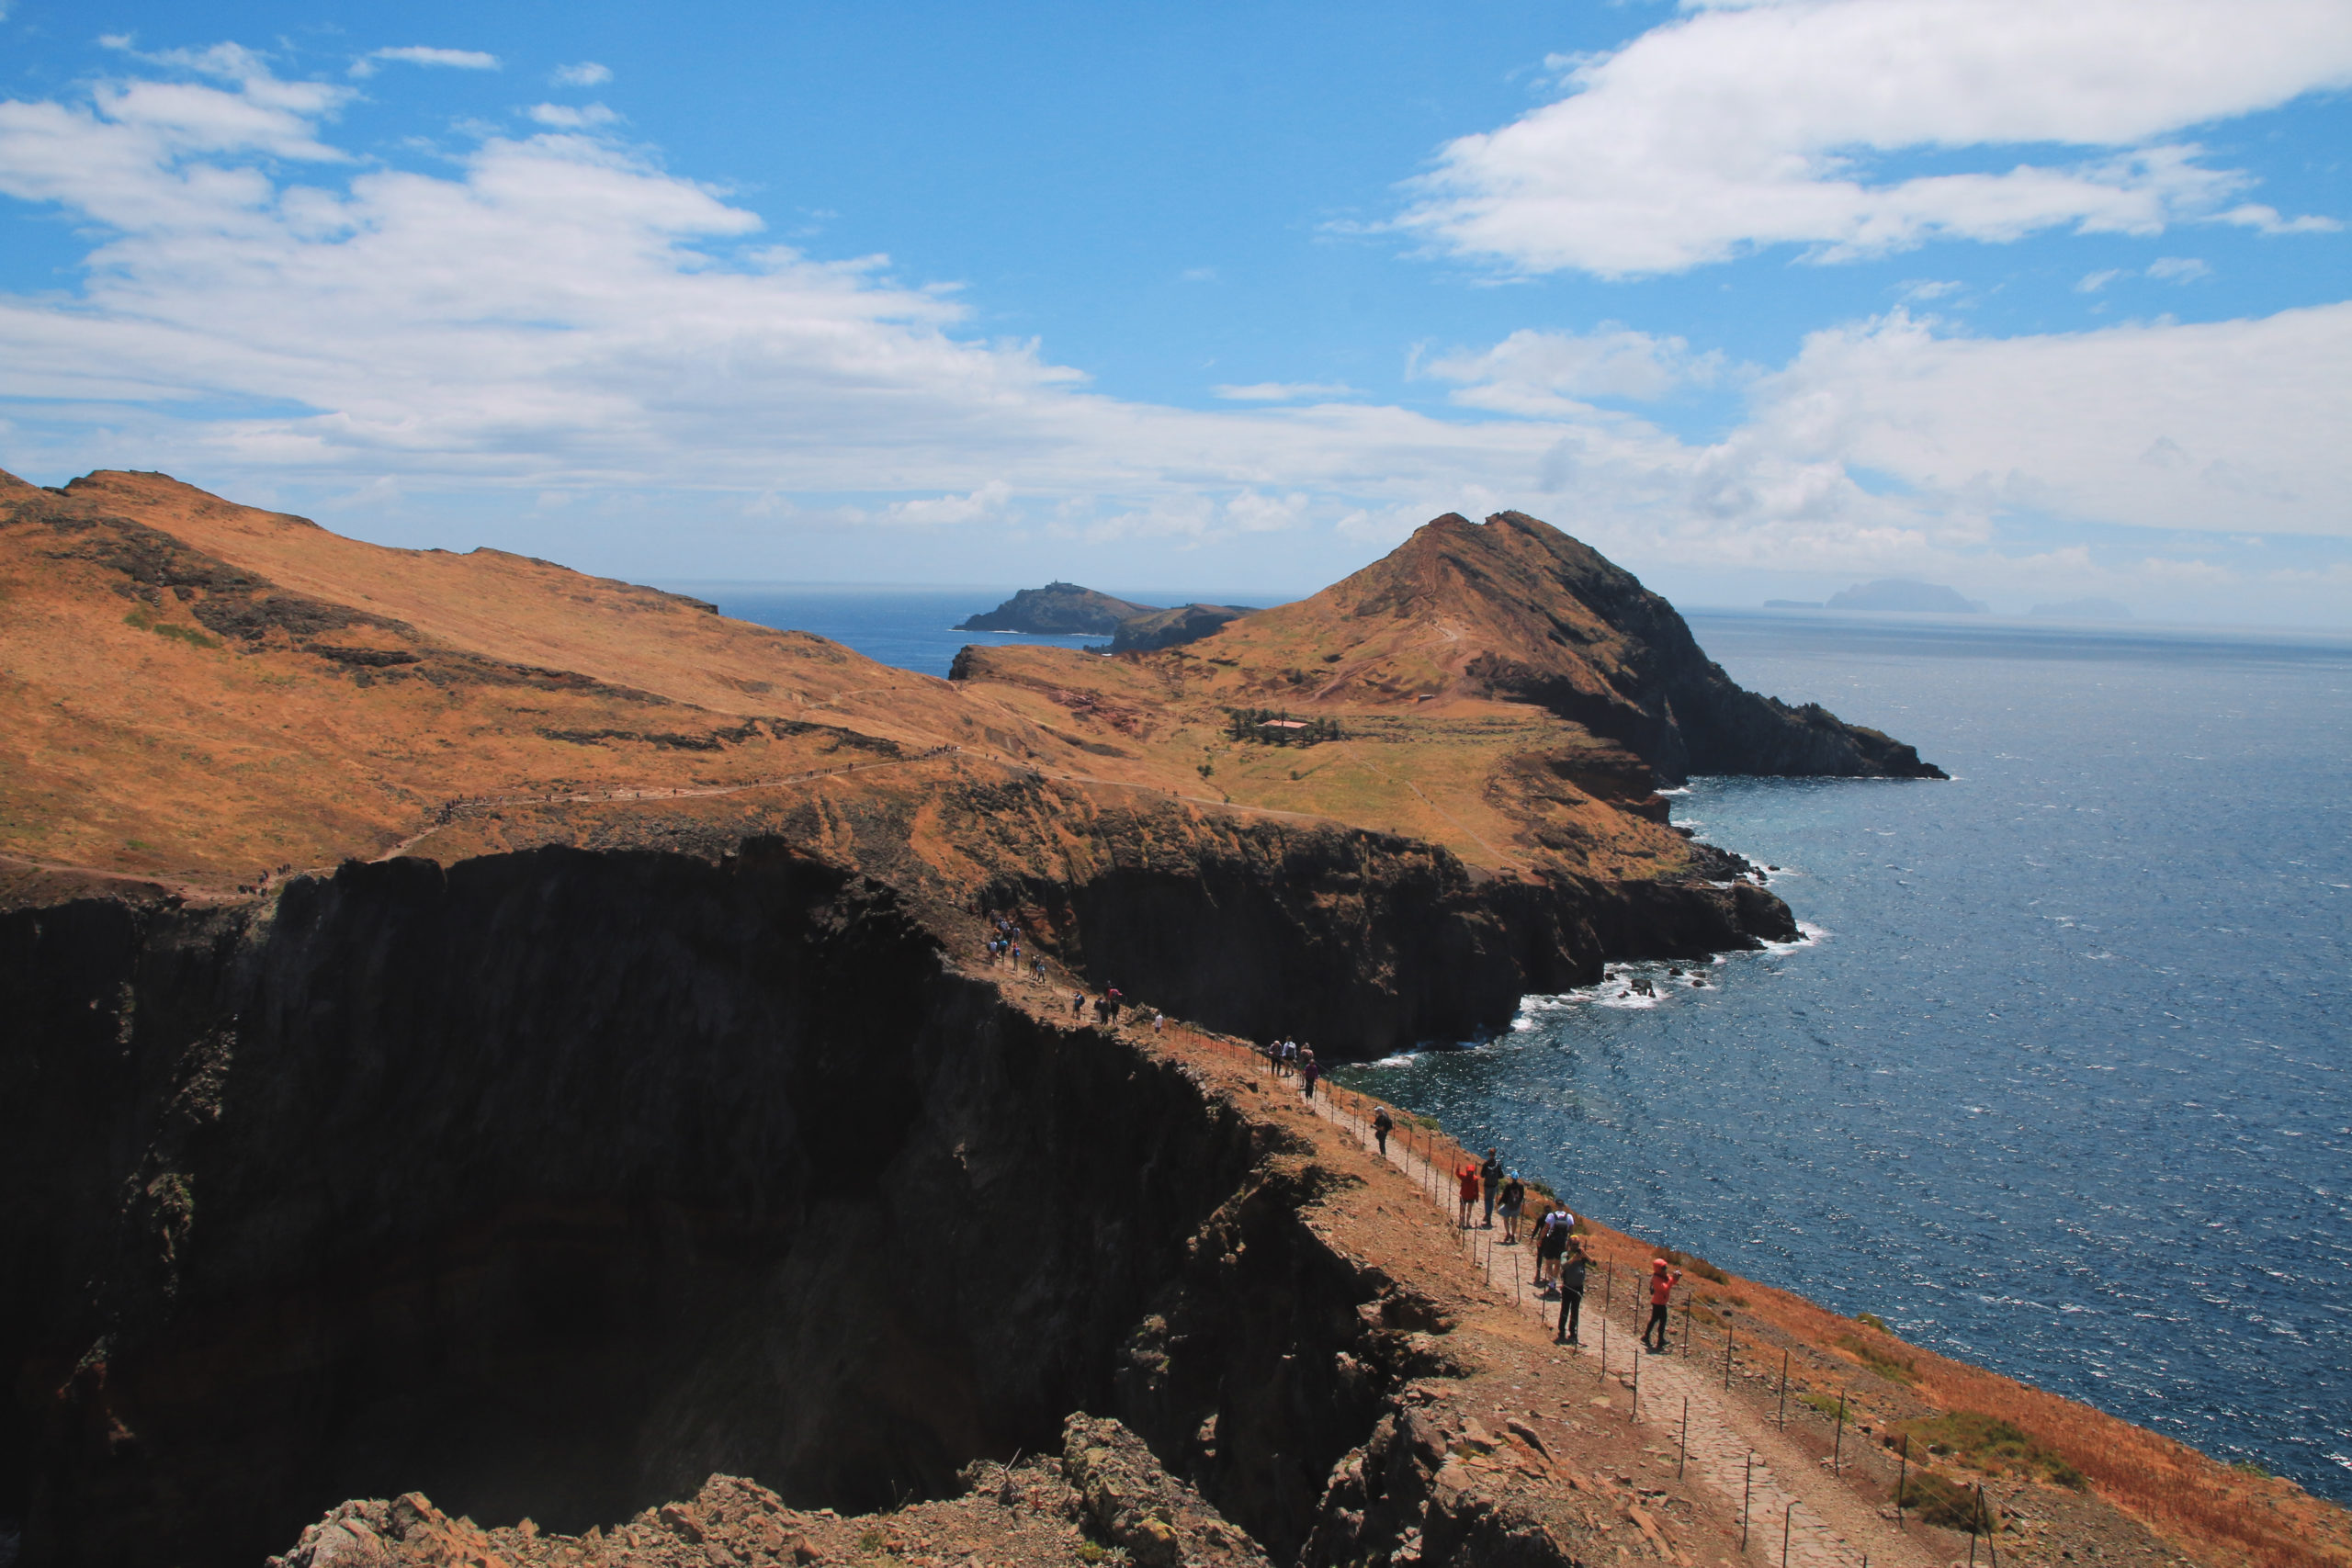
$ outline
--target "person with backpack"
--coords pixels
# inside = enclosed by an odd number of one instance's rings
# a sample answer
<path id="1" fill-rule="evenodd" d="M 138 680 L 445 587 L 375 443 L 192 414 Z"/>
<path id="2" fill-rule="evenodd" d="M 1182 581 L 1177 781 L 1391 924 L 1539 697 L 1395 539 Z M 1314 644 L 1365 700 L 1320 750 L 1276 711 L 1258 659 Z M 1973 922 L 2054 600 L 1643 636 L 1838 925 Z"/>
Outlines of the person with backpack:
<path id="1" fill-rule="evenodd" d="M 1505 1246 L 1517 1245 L 1517 1227 L 1523 1207 L 1526 1190 L 1524 1183 L 1511 1171 L 1503 1185 L 1497 1209 L 1503 1215 L 1505 1225 Z"/>
<path id="2" fill-rule="evenodd" d="M 1311 1101 L 1314 1098 L 1320 1070 L 1311 1048 L 1302 1047 L 1300 1071 L 1304 1088 L 1304 1097 Z"/>
<path id="3" fill-rule="evenodd" d="M 1556 1292 L 1555 1277 L 1560 1268 L 1574 1224 L 1574 1216 L 1562 1207 L 1555 1207 L 1543 1220 L 1537 1239 L 1537 1279 L 1539 1298 L 1548 1297 Z"/>
<path id="4" fill-rule="evenodd" d="M 1666 1354 L 1668 1331 L 1670 1293 L 1682 1278 L 1680 1270 L 1671 1269 L 1666 1258 L 1654 1258 L 1653 1271 L 1649 1282 L 1650 1314 L 1643 1332 L 1643 1344 L 1655 1354 Z"/>
<path id="5" fill-rule="evenodd" d="M 1491 1229 L 1494 1224 L 1495 1212 L 1504 1172 L 1496 1149 L 1490 1146 L 1480 1168 L 1485 1203 L 1483 1228 Z"/>
<path id="6" fill-rule="evenodd" d="M 1577 1346 L 1581 1299 L 1586 1284 L 1589 1258 L 1580 1240 L 1570 1234 L 1559 1266 L 1557 1292 L 1561 1303 L 1561 1312 L 1555 1343 Z"/>
<path id="7" fill-rule="evenodd" d="M 1385 1105 L 1376 1109 L 1372 1123 L 1376 1144 L 1381 1156 L 1385 1160 L 1388 1137 L 1394 1127 L 1393 1119 Z"/>

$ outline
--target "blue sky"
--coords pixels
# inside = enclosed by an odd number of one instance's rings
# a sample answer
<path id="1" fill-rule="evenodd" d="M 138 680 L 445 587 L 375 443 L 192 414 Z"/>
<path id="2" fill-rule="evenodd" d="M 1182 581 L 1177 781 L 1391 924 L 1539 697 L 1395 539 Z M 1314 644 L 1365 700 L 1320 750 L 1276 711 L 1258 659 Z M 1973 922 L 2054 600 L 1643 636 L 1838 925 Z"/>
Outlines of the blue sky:
<path id="1" fill-rule="evenodd" d="M 1580 534 L 1685 603 L 1813 597 L 1880 575 L 1951 582 L 2001 608 L 2098 595 L 2154 618 L 2352 623 L 2352 11 L 2335 0 L 1806 0 L 1740 5 L 611 6 L 73 6 L 17 0 L 0 17 L 0 467 L 52 484 L 95 467 L 153 468 L 388 544 L 505 547 L 632 578 L 1094 583 L 1278 594 L 1311 589 L 1376 556 L 1436 512 L 1521 508 Z"/>

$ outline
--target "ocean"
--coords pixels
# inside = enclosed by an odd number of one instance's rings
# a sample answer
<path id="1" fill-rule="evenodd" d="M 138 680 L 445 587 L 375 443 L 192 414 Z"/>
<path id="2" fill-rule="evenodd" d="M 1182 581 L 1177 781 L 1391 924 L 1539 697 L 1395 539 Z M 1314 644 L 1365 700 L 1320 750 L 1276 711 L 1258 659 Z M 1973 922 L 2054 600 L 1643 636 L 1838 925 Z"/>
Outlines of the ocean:
<path id="1" fill-rule="evenodd" d="M 2048 626 L 1989 621 L 1691 612 L 1700 643 L 1744 685 L 1888 730 L 1955 775 L 1950 783 L 1699 779 L 1674 799 L 1676 819 L 1765 865 L 1806 932 L 1803 942 L 1715 960 L 1699 989 L 1661 964 L 1627 966 L 1581 993 L 1526 998 L 1511 1028 L 1492 1040 L 1446 1043 L 1335 1076 L 1441 1119 L 1451 1134 L 1557 1186 L 1582 1213 L 1846 1312 L 1874 1311 L 1908 1339 L 2079 1399 L 2352 1504 L 2352 641 L 2342 637 Z M 941 674 L 967 636 L 944 628 L 1001 594 L 704 591 L 732 615 L 821 632 L 885 660 Z"/>

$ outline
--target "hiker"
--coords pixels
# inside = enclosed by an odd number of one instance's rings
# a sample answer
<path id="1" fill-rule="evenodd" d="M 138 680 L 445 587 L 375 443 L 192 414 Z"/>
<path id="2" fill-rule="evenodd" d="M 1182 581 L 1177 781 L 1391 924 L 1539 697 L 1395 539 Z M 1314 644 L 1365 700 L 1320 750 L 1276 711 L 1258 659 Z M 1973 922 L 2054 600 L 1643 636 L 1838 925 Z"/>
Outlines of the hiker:
<path id="1" fill-rule="evenodd" d="M 1517 1246 L 1517 1230 L 1525 1198 L 1525 1185 L 1514 1172 L 1510 1172 L 1504 1184 L 1497 1208 L 1502 1213 L 1505 1223 L 1505 1246 Z"/>
<path id="2" fill-rule="evenodd" d="M 1295 1073 L 1296 1069 L 1298 1047 L 1295 1042 L 1285 1038 L 1282 1045 L 1283 1070 L 1285 1077 Z"/>
<path id="3" fill-rule="evenodd" d="M 1574 1217 L 1562 1207 L 1555 1207 L 1544 1216 L 1538 1234 L 1536 1279 L 1539 1297 L 1548 1297 L 1556 1292 L 1555 1277 L 1560 1269 L 1574 1223 Z"/>
<path id="4" fill-rule="evenodd" d="M 1394 1126 L 1393 1119 L 1388 1110 L 1383 1106 L 1376 1110 L 1372 1125 L 1380 1155 L 1385 1158 L 1387 1139 Z"/>
<path id="5" fill-rule="evenodd" d="M 1480 1168 L 1485 1201 L 1483 1228 L 1493 1229 L 1495 1212 L 1504 1172 L 1496 1149 L 1490 1146 Z"/>
<path id="6" fill-rule="evenodd" d="M 1269 1066 L 1270 1076 L 1281 1077 L 1281 1042 L 1277 1040 L 1269 1042 L 1264 1051 Z"/>
<path id="7" fill-rule="evenodd" d="M 1155 1034 L 1159 1034 L 1164 1031 L 1165 1021 L 1164 1010 L 1154 1009 L 1151 1027 Z"/>
<path id="8" fill-rule="evenodd" d="M 1456 1171 L 1459 1183 L 1459 1226 L 1465 1230 L 1471 1228 L 1473 1222 L 1473 1213 L 1480 1195 L 1479 1167 L 1466 1161 Z"/>
<path id="9" fill-rule="evenodd" d="M 1589 1258 L 1581 1241 L 1570 1234 L 1559 1269 L 1558 1293 L 1561 1303 L 1561 1314 L 1555 1343 L 1579 1345 L 1578 1334 L 1581 1298 L 1585 1289 Z"/>
<path id="10" fill-rule="evenodd" d="M 1670 1292 L 1682 1278 L 1680 1271 L 1670 1268 L 1667 1259 L 1661 1257 L 1654 1259 L 1653 1269 L 1649 1283 L 1650 1300 L 1650 1314 L 1643 1333 L 1644 1345 L 1655 1354 L 1666 1354 L 1668 1327 Z"/>
<path id="11" fill-rule="evenodd" d="M 1042 956 L 1033 956 L 1032 964 L 1032 978 L 1038 983 L 1043 983 L 1046 977 Z"/>
<path id="12" fill-rule="evenodd" d="M 1082 1016 L 1084 1009 L 1084 999 L 1082 992 L 1074 989 L 1071 998 L 1071 1010 L 1074 1017 Z"/>
<path id="13" fill-rule="evenodd" d="M 1314 1099 L 1317 1082 L 1321 1073 L 1311 1049 L 1302 1048 L 1300 1071 L 1304 1085 L 1304 1097 L 1310 1100 Z"/>

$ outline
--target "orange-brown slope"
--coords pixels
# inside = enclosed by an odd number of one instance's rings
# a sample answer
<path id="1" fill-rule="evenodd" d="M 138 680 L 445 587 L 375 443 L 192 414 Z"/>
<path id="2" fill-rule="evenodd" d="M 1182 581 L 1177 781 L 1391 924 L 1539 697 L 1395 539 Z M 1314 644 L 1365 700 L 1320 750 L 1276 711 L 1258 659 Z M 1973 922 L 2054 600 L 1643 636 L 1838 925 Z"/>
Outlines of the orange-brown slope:
<path id="1" fill-rule="evenodd" d="M 1311 598 L 1237 621 L 1187 647 L 1110 658 L 1036 648 L 967 649 L 955 671 L 959 682 L 1090 752 L 1090 768 L 1125 780 L 1198 774 L 1198 788 L 1236 802 L 1323 815 L 1441 842 L 1472 863 L 1521 878 L 1663 882 L 1724 879 L 1736 864 L 1675 834 L 1654 786 L 1692 772 L 1940 777 L 1908 747 L 1813 707 L 1793 709 L 1740 689 L 1702 654 L 1673 608 L 1586 546 L 1526 515 L 1507 512 L 1480 526 L 1451 513 L 1426 525 L 1391 555 Z"/>
<path id="2" fill-rule="evenodd" d="M 1794 709 L 1741 689 L 1702 652 L 1678 612 L 1633 576 L 1561 530 L 1519 512 L 1504 512 L 1479 525 L 1451 513 L 1426 525 L 1389 556 L 1314 596 L 1227 626 L 1191 649 L 1226 675 L 1236 700 L 1271 700 L 1321 708 L 1493 701 L 1537 705 L 1636 752 L 1668 783 L 1696 773 L 1848 776 L 1942 777 L 1909 747 L 1811 706 Z"/>
<path id="3" fill-rule="evenodd" d="M 0 855 L 221 886 L 267 869 L 377 854 L 428 828 L 452 797 L 721 788 L 962 746 L 1058 760 L 1066 749 L 943 682 L 883 666 L 820 638 L 729 621 L 687 600 L 510 556 L 391 550 L 341 538 L 302 520 L 237 507 L 159 476 L 100 475 L 57 492 L 0 475 Z"/>
<path id="4" fill-rule="evenodd" d="M 560 668 L 725 715 L 793 715 L 916 744 L 980 738 L 965 705 L 937 680 L 879 663 L 809 633 L 770 629 L 720 616 L 699 600 L 588 575 L 543 560 L 483 547 L 468 553 L 389 548 L 345 537 L 300 517 L 238 505 L 159 473 L 95 472 L 64 487 L 62 499 L 134 519 L 294 593 L 401 620 L 423 637 L 521 665 Z"/>

